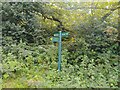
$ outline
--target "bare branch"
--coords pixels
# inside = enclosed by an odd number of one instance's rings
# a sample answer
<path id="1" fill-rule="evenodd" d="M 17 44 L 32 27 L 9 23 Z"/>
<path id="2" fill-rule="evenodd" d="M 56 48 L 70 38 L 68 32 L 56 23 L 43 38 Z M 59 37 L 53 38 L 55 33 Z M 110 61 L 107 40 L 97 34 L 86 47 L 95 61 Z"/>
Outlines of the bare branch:
<path id="1" fill-rule="evenodd" d="M 110 8 L 102 7 L 104 8 L 101 7 L 92 6 L 88 7 L 84 7 L 72 8 L 66 8 L 66 10 L 71 10 L 84 9 L 96 9 L 109 10 L 115 10 L 120 8 L 120 6 L 119 6 L 115 8 Z"/>

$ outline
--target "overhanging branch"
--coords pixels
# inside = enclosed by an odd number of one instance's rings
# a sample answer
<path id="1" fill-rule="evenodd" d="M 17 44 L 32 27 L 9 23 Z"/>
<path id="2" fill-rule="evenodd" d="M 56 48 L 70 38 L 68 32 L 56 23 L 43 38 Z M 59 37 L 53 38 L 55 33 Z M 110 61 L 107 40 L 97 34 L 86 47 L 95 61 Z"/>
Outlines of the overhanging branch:
<path id="1" fill-rule="evenodd" d="M 120 6 L 113 8 L 101 7 L 91 6 L 89 7 L 76 7 L 78 8 L 74 7 L 70 8 L 64 8 L 67 10 L 71 10 L 84 9 L 94 9 L 97 10 L 95 9 L 107 10 L 115 10 L 119 8 L 120 8 Z"/>
<path id="2" fill-rule="evenodd" d="M 63 30 L 61 31 L 70 31 L 70 30 L 65 28 L 62 22 L 63 21 L 61 21 L 57 18 L 53 16 L 49 17 L 46 15 L 42 14 L 42 16 L 45 18 L 43 19 L 47 19 L 55 21 L 59 23 L 58 28 L 61 29 Z"/>

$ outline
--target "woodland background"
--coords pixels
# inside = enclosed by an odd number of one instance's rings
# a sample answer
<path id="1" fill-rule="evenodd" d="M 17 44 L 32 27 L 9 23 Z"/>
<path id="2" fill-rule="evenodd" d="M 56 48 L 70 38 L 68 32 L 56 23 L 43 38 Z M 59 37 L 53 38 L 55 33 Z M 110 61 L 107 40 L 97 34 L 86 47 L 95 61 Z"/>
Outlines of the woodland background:
<path id="1" fill-rule="evenodd" d="M 3 88 L 59 88 L 57 87 L 64 88 L 92 88 L 90 87 L 99 88 L 118 88 L 119 76 L 118 61 L 120 57 L 120 46 L 119 48 L 120 42 L 120 37 L 119 24 L 120 20 L 119 16 L 120 2 L 81 2 L 80 3 L 74 2 L 3 2 L 0 4 L 2 8 L 0 12 L 2 15 L 2 32 L 0 33 L 2 36 L 1 41 L 2 39 L 2 60 L 0 66 L 0 71 L 2 74 L 2 79 L 0 82 Z M 54 43 L 49 39 L 53 36 L 54 32 L 61 31 L 59 30 L 69 32 L 69 37 L 62 39 L 62 68 L 61 72 L 57 72 L 58 47 L 58 43 Z"/>

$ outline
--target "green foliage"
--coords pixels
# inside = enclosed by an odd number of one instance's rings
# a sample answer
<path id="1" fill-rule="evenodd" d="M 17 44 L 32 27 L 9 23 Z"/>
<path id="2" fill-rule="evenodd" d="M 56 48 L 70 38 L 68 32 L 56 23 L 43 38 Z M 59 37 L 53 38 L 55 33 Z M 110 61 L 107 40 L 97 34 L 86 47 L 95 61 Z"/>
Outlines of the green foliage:
<path id="1" fill-rule="evenodd" d="M 117 81 L 118 83 L 118 72 L 119 74 L 118 66 L 119 50 L 120 52 L 119 44 L 117 39 L 118 35 L 117 25 L 118 25 L 117 21 L 118 15 L 116 11 L 120 6 L 113 2 L 105 3 L 93 3 L 93 7 L 97 7 L 93 9 L 91 3 L 60 3 L 42 3 L 34 2 L 36 3 L 25 2 L 27 3 L 19 2 L 4 2 L 2 6 L 2 32 L 3 38 L 2 36 L 3 41 L 2 52 L 2 66 L 0 63 L 0 72 L 2 72 L 3 83 L 3 87 L 12 88 L 69 88 L 101 88 L 117 88 L 118 86 Z M 58 67 L 58 47 L 56 43 L 52 44 L 49 37 L 53 36 L 53 33 L 60 30 L 66 31 L 70 34 L 68 38 L 63 39 L 62 46 L 62 63 L 61 65 L 62 69 L 59 73 L 57 69 Z M 73 37 L 75 40 L 73 43 L 71 40 Z M 87 8 L 81 8 L 85 6 Z M 91 7 L 88 6 L 91 5 Z"/>
<path id="2" fill-rule="evenodd" d="M 18 2 L 20 3 L 14 2 L 15 3 L 9 2 L 11 3 L 6 2 L 4 4 L 3 2 L 2 9 L 2 28 L 3 34 L 2 32 L 3 36 L 3 45 L 10 45 L 12 43 L 19 43 L 21 39 L 22 40 L 24 41 L 22 42 L 31 43 L 41 44 L 45 43 L 44 38 L 45 36 L 46 38 L 46 33 L 39 23 L 38 22 L 36 17 L 34 16 L 36 15 L 35 12 L 38 12 L 38 9 L 37 9 L 39 6 L 39 11 L 41 11 L 40 8 L 41 10 L 42 4 L 40 3 L 26 3 Z M 41 34 L 41 36 L 38 35 Z M 10 38 L 10 42 L 9 40 Z"/>
<path id="3" fill-rule="evenodd" d="M 23 58 L 25 56 L 21 54 L 21 52 L 18 53 L 19 58 L 18 60 L 16 54 L 9 52 L 6 57 L 5 54 L 2 55 L 4 60 L 3 65 L 3 87 L 6 87 L 6 82 L 8 79 L 17 77 L 16 82 L 19 84 L 14 84 L 10 87 L 26 87 L 37 88 L 41 87 L 45 88 L 52 87 L 59 88 L 57 87 L 65 88 L 69 87 L 70 88 L 81 87 L 85 88 L 86 87 L 98 87 L 96 88 L 105 87 L 117 87 L 118 77 L 118 64 L 117 60 L 118 56 L 117 55 L 113 55 L 112 52 L 102 53 L 104 54 L 99 54 L 99 58 L 97 55 L 96 58 L 96 59 L 91 57 L 90 59 L 87 54 L 84 53 L 84 55 L 81 54 L 80 57 L 81 57 L 81 61 L 80 63 L 76 62 L 78 59 L 77 57 L 72 63 L 74 64 L 72 65 L 68 62 L 68 58 L 67 58 L 70 52 L 69 52 L 65 49 L 62 54 L 62 71 L 60 72 L 57 71 L 57 47 L 53 46 L 48 46 L 50 47 L 47 47 L 46 51 L 37 54 L 37 52 L 42 50 L 34 47 L 34 53 L 28 54 L 27 57 Z M 86 47 L 84 43 L 82 50 L 88 50 L 88 48 L 83 48 Z M 19 46 L 20 48 L 20 45 L 16 46 L 18 47 Z M 17 47 L 16 49 L 14 49 L 16 52 Z M 27 45 L 23 46 L 26 47 L 26 46 Z M 112 53 L 112 57 L 111 55 Z"/>

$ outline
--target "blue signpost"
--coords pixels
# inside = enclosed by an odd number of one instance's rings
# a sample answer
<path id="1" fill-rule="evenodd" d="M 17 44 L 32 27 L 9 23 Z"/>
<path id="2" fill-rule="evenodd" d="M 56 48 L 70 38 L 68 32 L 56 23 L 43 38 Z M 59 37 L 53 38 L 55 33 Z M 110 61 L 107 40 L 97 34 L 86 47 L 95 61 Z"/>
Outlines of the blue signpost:
<path id="1" fill-rule="evenodd" d="M 54 37 L 52 38 L 52 42 L 58 42 L 59 46 L 58 47 L 58 71 L 62 70 L 61 69 L 61 61 L 62 57 L 61 59 L 62 46 L 62 37 L 66 37 L 70 34 L 68 32 L 64 32 L 58 31 L 60 32 L 54 33 Z"/>

